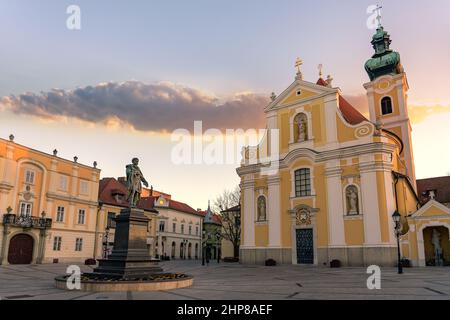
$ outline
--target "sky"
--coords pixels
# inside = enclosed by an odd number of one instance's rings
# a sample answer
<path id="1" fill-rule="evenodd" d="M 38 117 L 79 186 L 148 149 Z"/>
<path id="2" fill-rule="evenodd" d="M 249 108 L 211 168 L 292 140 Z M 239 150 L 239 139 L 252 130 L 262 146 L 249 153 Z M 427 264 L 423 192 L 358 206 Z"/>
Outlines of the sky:
<path id="1" fill-rule="evenodd" d="M 47 152 L 58 149 L 61 156 L 70 159 L 77 154 L 82 164 L 97 161 L 104 177 L 124 175 L 124 166 L 135 156 L 141 157 L 141 167 L 155 189 L 166 192 L 196 208 L 203 208 L 224 189 L 232 189 L 240 182 L 234 170 L 238 163 L 223 165 L 175 165 L 171 159 L 174 144 L 169 133 L 178 128 L 193 129 L 193 120 L 204 120 L 204 128 L 247 128 L 264 126 L 263 108 L 272 92 L 279 93 L 292 83 L 295 74 L 294 63 L 297 56 L 302 57 L 305 80 L 316 81 L 318 76 L 317 64 L 323 64 L 324 75 L 331 74 L 343 93 L 359 102 L 364 94 L 363 84 L 369 80 L 363 66 L 373 53 L 370 42 L 374 31 L 367 28 L 367 7 L 378 2 L 359 0 L 334 1 L 252 0 L 131 1 L 81 0 L 0 0 L 0 99 L 0 136 L 6 138 L 13 132 L 17 142 Z M 378 1 L 382 6 L 383 25 L 391 35 L 393 49 L 400 52 L 410 86 L 409 101 L 416 169 L 418 178 L 447 175 L 450 170 L 450 148 L 442 146 L 443 138 L 450 136 L 450 91 L 448 85 L 450 46 L 450 2 L 446 0 L 423 1 L 415 0 Z M 68 6 L 74 4 L 81 8 L 81 30 L 69 30 L 66 25 Z M 358 106 L 365 113 L 364 103 Z"/>

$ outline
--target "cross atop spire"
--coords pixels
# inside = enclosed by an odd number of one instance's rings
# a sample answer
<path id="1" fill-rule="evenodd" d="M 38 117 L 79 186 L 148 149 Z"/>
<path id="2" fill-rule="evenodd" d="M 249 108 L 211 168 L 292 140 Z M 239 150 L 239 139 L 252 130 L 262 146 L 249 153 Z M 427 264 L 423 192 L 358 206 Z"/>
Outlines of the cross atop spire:
<path id="1" fill-rule="evenodd" d="M 378 22 L 378 26 L 379 28 L 382 27 L 381 20 L 382 18 L 381 13 L 382 5 L 381 7 L 378 3 L 376 7 L 373 11 L 373 13 L 377 12 L 377 16 L 376 19 Z"/>
<path id="2" fill-rule="evenodd" d="M 318 66 L 319 74 L 319 78 L 322 78 L 323 74 L 323 64 L 319 64 Z"/>
<path id="3" fill-rule="evenodd" d="M 299 57 L 296 59 L 295 66 L 297 69 L 297 73 L 296 80 L 302 80 L 303 78 L 302 72 L 301 72 L 300 68 L 303 64 L 303 62 Z"/>

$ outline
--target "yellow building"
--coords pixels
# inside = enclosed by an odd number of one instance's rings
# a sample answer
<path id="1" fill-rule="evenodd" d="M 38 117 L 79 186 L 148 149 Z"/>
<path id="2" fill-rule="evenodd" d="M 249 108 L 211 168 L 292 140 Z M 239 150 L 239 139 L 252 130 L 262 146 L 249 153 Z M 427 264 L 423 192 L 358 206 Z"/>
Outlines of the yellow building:
<path id="1" fill-rule="evenodd" d="M 59 158 L 56 150 L 50 155 L 15 143 L 12 134 L 9 141 L 0 138 L 0 210 L 7 214 L 3 216 L 0 226 L 0 264 L 16 264 L 66 262 L 83 262 L 94 255 L 94 242 L 97 211 L 97 199 L 100 170 L 96 168 L 96 164 L 92 167 L 80 164 L 76 157 L 71 161 Z"/>
<path id="2" fill-rule="evenodd" d="M 338 260 L 345 266 L 377 265 L 384 266 L 394 266 L 397 261 L 397 240 L 392 214 L 397 211 L 402 215 L 402 257 L 409 259 L 413 265 L 424 265 L 424 242 L 429 236 L 423 237 L 424 226 L 442 226 L 448 229 L 450 215 L 443 211 L 442 205 L 432 203 L 422 207 L 417 194 L 411 138 L 411 125 L 408 117 L 407 98 L 408 84 L 406 75 L 400 62 L 400 55 L 389 48 L 391 42 L 388 33 L 380 26 L 371 41 L 376 53 L 365 65 L 371 81 L 364 85 L 369 103 L 370 119 L 366 118 L 344 99 L 339 88 L 333 87 L 331 77 L 324 81 L 321 76 L 317 82 L 304 81 L 300 68 L 302 63 L 299 59 L 296 64 L 298 71 L 294 82 L 279 96 L 272 95 L 272 101 L 265 109 L 267 124 L 267 134 L 258 146 L 245 148 L 242 165 L 237 171 L 241 179 L 241 191 L 242 225 L 240 255 L 242 263 L 262 263 L 271 257 L 280 263 L 328 265 L 334 260 Z M 448 241 L 448 234 L 441 230 L 441 243 Z"/>

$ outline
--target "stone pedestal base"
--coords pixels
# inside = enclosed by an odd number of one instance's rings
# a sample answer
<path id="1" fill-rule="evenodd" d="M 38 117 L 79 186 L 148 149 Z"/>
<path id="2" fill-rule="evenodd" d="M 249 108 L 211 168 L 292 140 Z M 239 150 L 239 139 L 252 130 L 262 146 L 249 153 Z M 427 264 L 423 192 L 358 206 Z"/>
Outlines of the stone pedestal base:
<path id="1" fill-rule="evenodd" d="M 94 273 L 102 275 L 120 276 L 125 279 L 134 278 L 143 278 L 155 274 L 160 273 L 164 270 L 157 265 L 159 261 L 150 257 L 147 246 L 147 233 L 149 220 L 145 215 L 143 210 L 132 208 L 122 210 L 120 215 L 116 219 L 116 226 L 114 247 L 112 253 L 107 259 L 99 261 L 99 267 L 94 270 Z"/>

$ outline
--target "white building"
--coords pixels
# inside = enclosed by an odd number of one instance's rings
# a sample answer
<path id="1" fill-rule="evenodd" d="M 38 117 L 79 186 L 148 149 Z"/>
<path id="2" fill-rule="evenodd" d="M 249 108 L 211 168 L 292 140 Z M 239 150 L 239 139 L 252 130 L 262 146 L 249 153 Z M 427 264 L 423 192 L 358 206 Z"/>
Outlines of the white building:
<path id="1" fill-rule="evenodd" d="M 155 256 L 162 257 L 168 257 L 172 259 L 200 259 L 201 257 L 203 220 L 204 216 L 202 212 L 196 210 L 184 203 L 173 200 L 169 197 L 161 196 L 155 199 L 154 208 L 159 212 L 157 226 L 157 243 L 153 247 L 155 251 Z"/>

